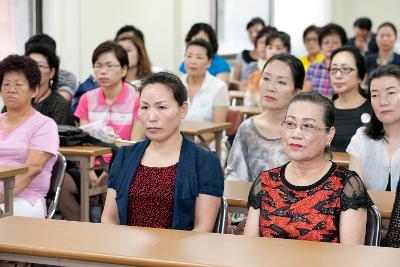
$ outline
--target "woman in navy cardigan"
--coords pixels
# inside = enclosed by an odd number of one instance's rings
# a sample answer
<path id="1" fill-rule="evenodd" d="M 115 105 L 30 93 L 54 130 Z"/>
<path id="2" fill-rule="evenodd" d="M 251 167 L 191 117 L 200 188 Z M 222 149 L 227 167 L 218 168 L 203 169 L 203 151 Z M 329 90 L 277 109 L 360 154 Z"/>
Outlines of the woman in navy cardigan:
<path id="1" fill-rule="evenodd" d="M 219 160 L 215 153 L 210 152 L 190 141 L 179 132 L 180 120 L 184 118 L 188 110 L 187 97 L 187 90 L 177 76 L 166 72 L 159 72 L 151 75 L 143 81 L 140 91 L 141 95 L 139 117 L 145 128 L 147 139 L 132 146 L 121 148 L 113 163 L 109 176 L 108 191 L 102 219 L 103 223 L 186 230 L 205 231 L 211 232 L 213 228 L 219 208 L 220 198 L 223 194 L 224 179 Z"/>

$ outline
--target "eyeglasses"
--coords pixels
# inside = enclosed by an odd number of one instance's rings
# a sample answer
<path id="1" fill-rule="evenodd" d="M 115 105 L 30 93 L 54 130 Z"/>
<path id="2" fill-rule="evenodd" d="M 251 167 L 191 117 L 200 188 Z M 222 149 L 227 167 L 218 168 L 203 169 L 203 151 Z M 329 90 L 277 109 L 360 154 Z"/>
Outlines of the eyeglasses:
<path id="1" fill-rule="evenodd" d="M 334 67 L 329 69 L 330 74 L 335 75 L 339 70 L 341 74 L 345 75 L 349 74 L 353 71 L 357 69 L 356 68 L 346 67 L 336 68 L 338 67 Z"/>
<path id="2" fill-rule="evenodd" d="M 107 71 L 108 72 L 115 69 L 121 65 L 117 64 L 107 64 L 103 65 L 99 64 L 97 64 L 93 66 L 94 71 L 99 72 L 97 71 L 101 71 L 104 67 L 105 71 Z"/>
<path id="3" fill-rule="evenodd" d="M 47 65 L 42 64 L 38 64 L 39 69 L 44 70 L 44 69 L 48 69 L 51 68 Z"/>
<path id="4" fill-rule="evenodd" d="M 319 131 L 326 129 L 328 129 L 331 127 L 320 127 L 311 123 L 303 123 L 299 124 L 296 122 L 288 120 L 284 120 L 281 124 L 284 130 L 293 131 L 299 126 L 300 126 L 300 130 L 305 134 L 308 135 L 312 135 Z"/>
<path id="5" fill-rule="evenodd" d="M 309 37 L 305 38 L 305 40 L 306 43 L 313 42 L 318 42 L 318 38 L 314 38 Z"/>

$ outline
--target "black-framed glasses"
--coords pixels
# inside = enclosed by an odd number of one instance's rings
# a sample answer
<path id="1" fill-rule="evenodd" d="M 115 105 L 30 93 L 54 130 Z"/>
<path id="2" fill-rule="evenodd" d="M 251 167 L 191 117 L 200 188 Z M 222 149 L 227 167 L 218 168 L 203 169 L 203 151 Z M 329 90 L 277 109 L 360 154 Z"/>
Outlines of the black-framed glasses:
<path id="1" fill-rule="evenodd" d="M 349 74 L 353 71 L 357 69 L 356 68 L 346 67 L 339 67 L 341 68 L 335 67 L 331 67 L 333 68 L 329 68 L 329 73 L 333 75 L 335 75 L 339 70 L 341 74 L 345 75 Z"/>

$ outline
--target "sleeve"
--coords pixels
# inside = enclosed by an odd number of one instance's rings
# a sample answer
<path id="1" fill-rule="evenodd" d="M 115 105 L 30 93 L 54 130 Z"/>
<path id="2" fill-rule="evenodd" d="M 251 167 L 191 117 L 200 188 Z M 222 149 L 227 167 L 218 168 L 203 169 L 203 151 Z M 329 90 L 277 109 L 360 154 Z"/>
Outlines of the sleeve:
<path id="1" fill-rule="evenodd" d="M 341 194 L 341 210 L 344 211 L 351 209 L 356 210 L 360 208 L 367 208 L 374 204 L 371 199 L 360 177 L 354 172 L 349 172 L 349 176 L 344 185 L 343 190 Z"/>
<path id="2" fill-rule="evenodd" d="M 305 79 L 306 80 L 312 81 L 313 79 L 314 72 L 315 68 L 316 64 L 315 66 L 316 63 L 312 63 L 309 67 L 307 71 L 306 70 Z"/>
<path id="3" fill-rule="evenodd" d="M 213 101 L 213 108 L 225 108 L 229 107 L 230 101 L 229 103 L 229 99 L 228 90 L 226 85 L 223 81 L 218 91 L 215 95 Z"/>
<path id="4" fill-rule="evenodd" d="M 248 208 L 252 207 L 255 209 L 260 209 L 261 207 L 261 178 L 262 172 L 257 179 L 254 182 L 249 192 L 248 201 Z"/>
<path id="5" fill-rule="evenodd" d="M 186 73 L 184 65 L 184 63 L 182 62 L 179 68 L 179 71 L 184 74 Z"/>
<path id="6" fill-rule="evenodd" d="M 81 97 L 78 105 L 75 111 L 74 115 L 80 119 L 82 119 L 88 121 L 89 121 L 88 108 L 88 93 L 86 93 L 81 96 Z"/>
<path id="7" fill-rule="evenodd" d="M 77 80 L 74 74 L 68 71 L 64 70 L 60 70 L 59 74 L 59 78 L 58 91 L 66 91 L 73 96 L 74 96 L 76 91 L 77 91 Z"/>
<path id="8" fill-rule="evenodd" d="M 139 118 L 138 115 L 140 104 L 140 95 L 138 95 L 136 100 L 135 102 L 134 111 L 133 118 L 133 122 L 138 121 Z"/>
<path id="9" fill-rule="evenodd" d="M 121 181 L 121 179 L 118 179 L 118 176 L 121 171 L 123 163 L 124 155 L 125 148 L 123 147 L 119 149 L 119 150 L 116 157 L 113 162 L 110 169 L 108 179 L 108 188 L 111 188 L 118 192 L 120 187 Z"/>
<path id="10" fill-rule="evenodd" d="M 69 125 L 74 126 L 74 120 L 72 112 L 70 107 L 66 101 L 62 101 L 65 99 L 62 99 L 58 101 L 57 100 L 55 105 L 54 106 L 54 111 L 52 117 L 55 121 L 57 125 Z"/>
<path id="11" fill-rule="evenodd" d="M 252 180 L 248 172 L 247 159 L 247 145 L 243 135 L 244 123 L 239 128 L 231 148 L 228 158 L 227 167 L 225 171 L 226 175 L 226 180 L 250 181 Z"/>
<path id="12" fill-rule="evenodd" d="M 394 204 L 387 234 L 381 243 L 381 246 L 390 247 L 395 247 L 399 248 L 400 246 L 400 183 L 398 183 L 396 193 Z"/>
<path id="13" fill-rule="evenodd" d="M 216 74 L 227 72 L 230 73 L 231 70 L 229 65 L 227 61 L 222 57 L 221 56 L 217 56 L 212 60 L 216 62 L 215 63 Z"/>
<path id="14" fill-rule="evenodd" d="M 350 142 L 347 148 L 346 147 L 346 152 L 352 155 L 361 159 L 361 155 L 363 155 L 364 154 L 363 149 L 363 144 L 362 140 L 363 132 L 365 129 L 365 127 L 360 127 L 352 137 Z"/>
<path id="15" fill-rule="evenodd" d="M 215 152 L 203 151 L 203 153 L 207 153 L 203 157 L 199 166 L 198 175 L 199 179 L 199 193 L 213 196 L 222 197 L 224 189 L 224 179 L 223 172 L 221 167 L 220 162 Z M 203 148 L 198 148 L 203 150 Z"/>
<path id="16" fill-rule="evenodd" d="M 58 129 L 56 123 L 51 119 L 47 117 L 43 117 L 43 123 L 34 128 L 32 137 L 30 138 L 29 149 L 34 150 L 46 152 L 56 155 L 59 147 L 59 142 Z"/>

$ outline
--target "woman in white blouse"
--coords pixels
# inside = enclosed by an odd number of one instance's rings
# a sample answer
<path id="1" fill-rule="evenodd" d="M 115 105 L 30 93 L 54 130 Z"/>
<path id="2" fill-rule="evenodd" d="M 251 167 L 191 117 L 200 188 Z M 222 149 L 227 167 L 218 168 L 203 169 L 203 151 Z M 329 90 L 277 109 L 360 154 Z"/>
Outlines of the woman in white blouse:
<path id="1" fill-rule="evenodd" d="M 399 180 L 400 172 L 400 94 L 400 67 L 393 65 L 384 65 L 375 70 L 370 74 L 368 82 L 368 89 L 372 107 L 370 123 L 365 127 L 359 128 L 353 137 L 346 151 L 350 154 L 350 161 L 349 168 L 357 172 L 364 180 L 367 189 L 391 191 L 396 191 L 396 187 Z"/>

